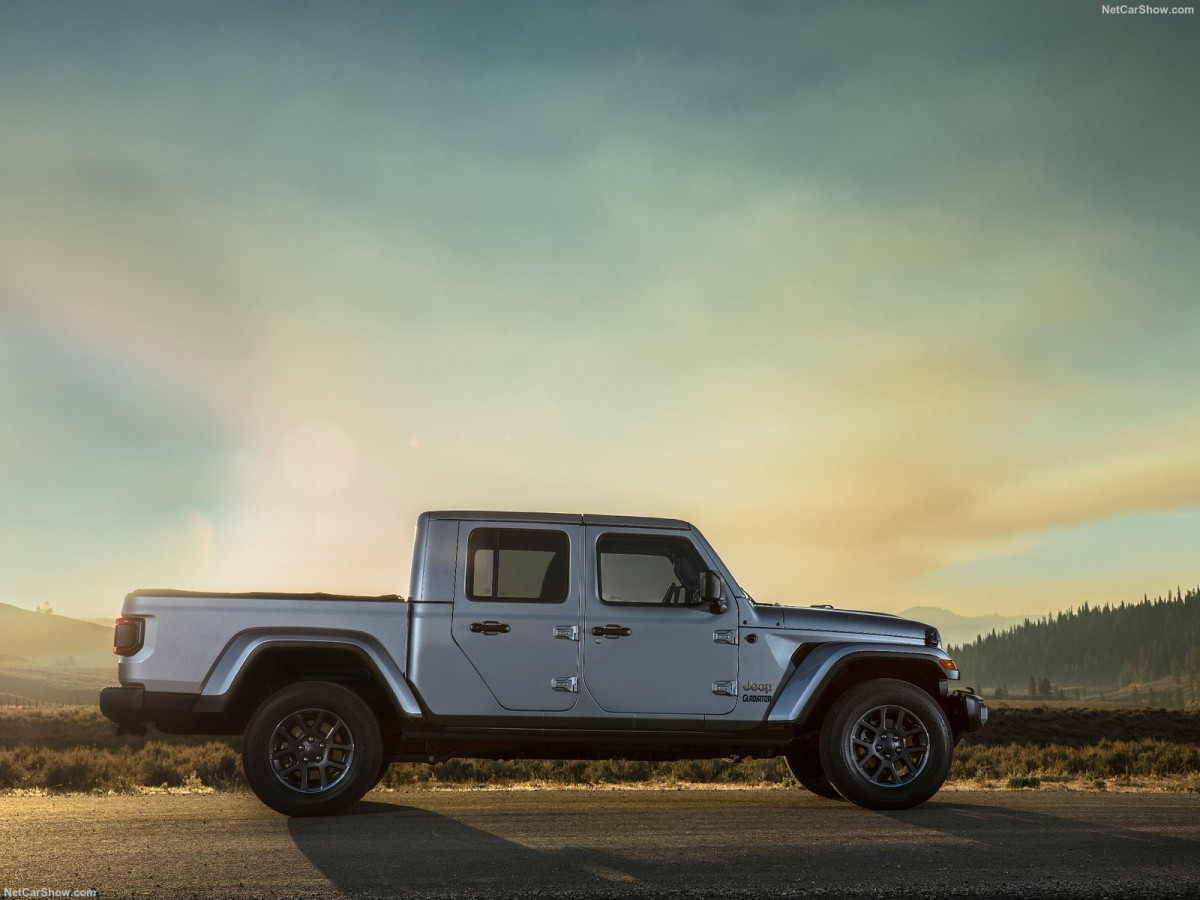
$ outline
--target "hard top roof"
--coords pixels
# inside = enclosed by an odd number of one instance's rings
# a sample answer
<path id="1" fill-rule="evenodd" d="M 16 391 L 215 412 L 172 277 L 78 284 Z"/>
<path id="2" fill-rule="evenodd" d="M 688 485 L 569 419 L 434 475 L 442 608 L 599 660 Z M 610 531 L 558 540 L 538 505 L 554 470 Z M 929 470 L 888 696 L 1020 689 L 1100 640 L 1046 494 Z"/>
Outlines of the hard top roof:
<path id="1" fill-rule="evenodd" d="M 518 522 L 549 524 L 602 526 L 613 527 L 640 527 L 662 529 L 691 530 L 691 526 L 688 522 L 676 519 L 634 516 L 621 516 L 590 514 L 574 514 L 530 512 L 453 510 L 438 510 L 425 513 L 430 519 Z"/>

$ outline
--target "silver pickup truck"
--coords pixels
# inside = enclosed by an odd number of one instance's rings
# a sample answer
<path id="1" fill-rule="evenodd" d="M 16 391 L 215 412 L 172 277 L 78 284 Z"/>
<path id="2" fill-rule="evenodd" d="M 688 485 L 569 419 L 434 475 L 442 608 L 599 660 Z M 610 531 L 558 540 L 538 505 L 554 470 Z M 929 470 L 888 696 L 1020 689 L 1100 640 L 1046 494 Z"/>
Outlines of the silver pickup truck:
<path id="1" fill-rule="evenodd" d="M 817 794 L 877 809 L 908 808 L 928 800 L 945 782 L 957 737 L 986 723 L 987 707 L 973 692 L 948 689 L 961 676 L 933 628 L 886 614 L 756 603 L 746 594 L 699 531 L 679 519 L 444 510 L 422 514 L 417 521 L 409 599 L 311 594 L 221 594 L 143 589 L 128 595 L 114 633 L 121 686 L 101 691 L 100 709 L 121 728 L 142 734 L 149 723 L 166 733 L 244 734 L 243 761 L 247 782 L 265 804 L 287 815 L 321 815 L 336 811 L 364 796 L 393 761 L 437 762 L 451 757 L 657 759 L 784 756 L 799 782 Z"/>

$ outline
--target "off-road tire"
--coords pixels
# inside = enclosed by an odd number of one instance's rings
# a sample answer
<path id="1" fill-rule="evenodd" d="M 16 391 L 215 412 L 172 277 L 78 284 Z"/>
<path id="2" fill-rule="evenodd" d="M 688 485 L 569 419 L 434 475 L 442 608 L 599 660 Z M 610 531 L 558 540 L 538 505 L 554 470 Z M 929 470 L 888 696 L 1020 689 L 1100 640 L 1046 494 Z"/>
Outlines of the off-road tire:
<path id="1" fill-rule="evenodd" d="M 954 740 L 946 714 L 929 694 L 915 685 L 897 679 L 877 679 L 854 686 L 835 702 L 823 724 L 819 744 L 822 769 L 833 787 L 846 799 L 868 809 L 907 809 L 925 802 L 941 788 L 951 767 Z"/>
<path id="2" fill-rule="evenodd" d="M 328 682 L 305 682 L 282 689 L 264 701 L 250 718 L 243 746 L 243 768 L 250 787 L 263 803 L 282 814 L 293 816 L 330 815 L 359 800 L 374 785 L 382 773 L 383 748 L 378 721 L 364 700 L 348 688 Z"/>

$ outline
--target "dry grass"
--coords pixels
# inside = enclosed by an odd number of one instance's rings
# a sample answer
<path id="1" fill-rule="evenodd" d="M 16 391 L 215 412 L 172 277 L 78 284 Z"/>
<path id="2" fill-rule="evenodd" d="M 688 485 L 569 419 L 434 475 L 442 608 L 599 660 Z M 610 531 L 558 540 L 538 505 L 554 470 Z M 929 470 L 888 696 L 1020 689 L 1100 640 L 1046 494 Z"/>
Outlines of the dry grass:
<path id="1" fill-rule="evenodd" d="M 48 702 L 95 705 L 98 701 L 99 692 L 105 686 L 118 684 L 116 666 L 111 662 L 105 666 L 95 666 L 95 656 L 81 657 L 85 665 L 73 666 L 43 664 L 12 656 L 0 655 L 0 694 L 6 703 L 19 703 L 25 705 Z"/>
<path id="2" fill-rule="evenodd" d="M 981 731 L 964 737 L 963 745 L 1004 746 L 1014 743 L 1037 744 L 1054 744 L 1080 748 L 1097 745 L 1102 741 L 1136 741 L 1154 739 L 1173 743 L 1200 744 L 1200 710 L 1046 704 L 1027 701 L 992 701 L 989 724 Z"/>
<path id="3" fill-rule="evenodd" d="M 180 787 L 188 784 L 219 789 L 231 789 L 243 786 L 240 754 L 227 743 L 212 741 L 198 746 L 182 746 L 150 741 L 138 749 L 124 748 L 113 750 L 83 747 L 56 750 L 34 747 L 22 747 L 0 750 L 0 789 L 17 790 L 128 792 L 145 787 Z"/>
<path id="4" fill-rule="evenodd" d="M 62 705 L 27 708 L 17 707 L 0 707 L 0 749 L 30 746 L 59 750 L 81 747 L 92 747 L 113 750 L 140 747 L 149 740 L 170 745 L 195 745 L 213 741 L 211 737 L 156 734 L 151 738 L 141 738 L 128 735 L 117 736 L 112 722 L 101 715 L 98 707 L 91 705 Z M 219 738 L 224 743 L 229 739 Z"/>
<path id="5" fill-rule="evenodd" d="M 382 788 L 457 786 L 462 787 L 513 787 L 528 783 L 559 787 L 573 786 L 602 787 L 653 785 L 671 787 L 691 785 L 757 787 L 795 784 L 784 762 L 778 759 L 733 761 L 721 759 L 656 762 L 618 760 L 591 761 L 577 760 L 504 760 L 500 761 L 456 759 L 430 766 L 421 764 L 392 764 L 381 783 Z"/>

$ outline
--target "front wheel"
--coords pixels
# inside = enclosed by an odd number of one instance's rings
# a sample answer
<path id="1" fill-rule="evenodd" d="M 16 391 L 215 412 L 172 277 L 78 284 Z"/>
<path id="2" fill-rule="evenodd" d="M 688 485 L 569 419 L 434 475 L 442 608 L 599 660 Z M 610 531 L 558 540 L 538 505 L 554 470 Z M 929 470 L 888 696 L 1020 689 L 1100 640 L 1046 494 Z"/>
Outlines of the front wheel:
<path id="1" fill-rule="evenodd" d="M 378 722 L 368 705 L 354 692 L 333 683 L 311 682 L 286 687 L 266 700 L 251 717 L 243 746 L 243 766 L 247 781 L 254 792 L 268 807 L 290 816 L 314 816 L 331 814 L 360 799 L 374 784 L 381 773 L 383 750 Z"/>
<path id="2" fill-rule="evenodd" d="M 877 679 L 852 687 L 835 703 L 825 720 L 820 739 L 820 755 L 823 771 L 840 794 L 857 805 L 872 809 L 905 809 L 924 803 L 940 789 L 949 772 L 954 742 L 947 716 L 929 694 L 908 682 L 892 679 Z"/>

